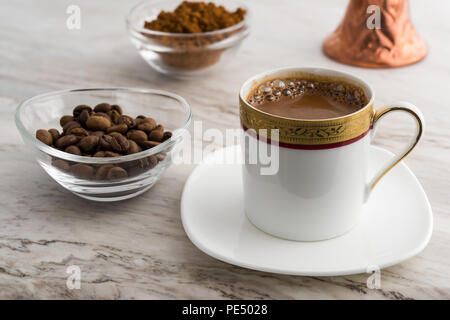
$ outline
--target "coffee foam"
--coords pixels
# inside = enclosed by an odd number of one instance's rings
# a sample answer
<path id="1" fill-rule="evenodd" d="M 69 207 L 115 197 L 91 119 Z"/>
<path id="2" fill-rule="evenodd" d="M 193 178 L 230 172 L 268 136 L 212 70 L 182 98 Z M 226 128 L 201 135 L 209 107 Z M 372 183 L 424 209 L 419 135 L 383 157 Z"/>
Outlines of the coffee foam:
<path id="1" fill-rule="evenodd" d="M 261 105 L 266 103 L 287 102 L 287 99 L 291 99 L 300 98 L 304 95 L 318 95 L 330 98 L 335 102 L 357 108 L 362 108 L 369 102 L 363 88 L 355 84 L 351 83 L 346 79 L 336 77 L 320 76 L 309 74 L 303 74 L 301 78 L 297 77 L 293 77 L 265 79 L 254 85 L 249 92 L 246 101 L 256 108 Z"/>

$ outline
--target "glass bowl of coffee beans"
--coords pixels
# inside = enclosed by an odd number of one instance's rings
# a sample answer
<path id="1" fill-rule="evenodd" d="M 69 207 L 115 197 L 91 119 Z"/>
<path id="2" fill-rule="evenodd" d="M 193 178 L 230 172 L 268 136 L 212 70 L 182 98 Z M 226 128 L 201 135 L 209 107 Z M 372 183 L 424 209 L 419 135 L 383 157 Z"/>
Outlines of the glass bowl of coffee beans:
<path id="1" fill-rule="evenodd" d="M 127 28 L 130 39 L 145 61 L 157 71 L 172 76 L 183 78 L 202 75 L 223 66 L 232 59 L 244 39 L 248 36 L 250 28 L 248 21 L 249 14 L 248 9 L 242 2 L 234 0 L 198 1 L 164 0 L 146 0 L 132 9 L 127 18 Z"/>
<path id="2" fill-rule="evenodd" d="M 54 180 L 68 190 L 81 197 L 92 200 L 108 202 L 131 198 L 145 192 L 157 182 L 165 170 L 171 165 L 173 157 L 191 121 L 191 110 L 189 104 L 180 96 L 160 90 L 124 88 L 104 88 L 100 89 L 81 89 L 52 92 L 36 96 L 23 102 L 18 106 L 15 116 L 16 124 L 26 144 L 33 150 L 36 160 Z"/>

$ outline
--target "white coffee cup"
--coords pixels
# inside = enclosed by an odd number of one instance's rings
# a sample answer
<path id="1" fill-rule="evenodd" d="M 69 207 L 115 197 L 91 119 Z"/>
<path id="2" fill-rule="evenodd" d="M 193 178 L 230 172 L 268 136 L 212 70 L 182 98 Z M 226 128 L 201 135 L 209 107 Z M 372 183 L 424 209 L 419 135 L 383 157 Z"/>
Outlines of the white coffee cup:
<path id="1" fill-rule="evenodd" d="M 413 149 L 423 134 L 424 120 L 422 113 L 412 104 L 405 102 L 398 102 L 384 108 L 373 111 L 374 93 L 371 87 L 361 79 L 346 73 L 320 68 L 283 68 L 262 73 L 251 78 L 245 82 L 240 91 L 240 116 L 245 138 L 243 145 L 244 156 L 250 152 L 248 141 L 264 138 L 259 129 L 279 129 L 278 140 L 268 138 L 267 144 L 279 144 L 279 168 L 275 174 L 267 175 L 261 174 L 261 163 L 251 164 L 246 161 L 243 167 L 244 206 L 247 217 L 255 226 L 269 234 L 289 240 L 312 241 L 328 239 L 344 234 L 357 224 L 359 217 L 364 210 L 371 191 L 378 181 Z M 339 79 L 363 89 L 369 101 L 364 107 L 353 113 L 333 119 L 307 120 L 291 119 L 266 113 L 255 108 L 247 102 L 248 94 L 257 86 L 274 80 L 284 78 L 306 78 L 312 81 L 331 79 Z M 369 148 L 377 121 L 390 111 L 402 111 L 414 117 L 417 124 L 414 138 L 401 153 L 386 164 L 372 177 L 368 177 Z"/>

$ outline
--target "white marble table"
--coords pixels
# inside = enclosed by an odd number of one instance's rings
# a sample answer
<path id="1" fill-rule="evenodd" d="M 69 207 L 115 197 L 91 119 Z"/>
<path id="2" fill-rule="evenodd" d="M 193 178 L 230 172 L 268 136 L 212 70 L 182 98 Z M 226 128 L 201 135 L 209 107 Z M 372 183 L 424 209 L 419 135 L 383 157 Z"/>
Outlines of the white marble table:
<path id="1" fill-rule="evenodd" d="M 124 24 L 124 16 L 135 1 L 76 1 L 81 8 L 82 30 L 71 31 L 66 28 L 66 8 L 72 2 L 47 0 L 35 1 L 16 0 L 0 2 L 0 174 L 2 181 L 0 188 L 0 298 L 139 298 L 198 298 L 355 299 L 450 299 L 450 130 L 450 109 L 447 97 L 450 91 L 449 1 L 411 1 L 412 18 L 417 28 L 430 46 L 430 55 L 420 64 L 394 70 L 368 70 L 341 65 L 326 58 L 320 51 L 321 42 L 336 26 L 342 16 L 346 0 L 298 1 L 247 1 L 253 12 L 253 31 L 236 57 L 226 70 L 213 76 L 185 81 L 173 80 L 157 74 L 145 64 L 127 39 Z M 367 274 L 341 277 L 300 277 L 270 274 L 248 270 L 217 261 L 201 252 L 189 241 L 182 228 L 179 209 L 181 191 L 193 166 L 173 166 L 153 189 L 140 197 L 117 204 L 92 203 L 76 197 L 64 190 L 48 177 L 30 157 L 14 125 L 13 114 L 18 102 L 33 95 L 52 90 L 77 87 L 120 86 L 162 88 L 178 93 L 190 100 L 196 120 L 203 120 L 206 127 L 233 128 L 238 127 L 237 93 L 241 83 L 250 76 L 263 70 L 288 65 L 329 67 L 351 72 L 364 78 L 373 85 L 378 95 L 377 106 L 396 100 L 409 100 L 421 108 L 427 120 L 427 130 L 424 139 L 406 161 L 425 188 L 433 208 L 435 223 L 433 236 L 427 248 L 417 256 L 400 264 L 381 271 L 381 289 L 371 290 L 366 287 Z M 405 138 L 404 129 L 411 125 L 408 119 L 392 115 L 380 128 L 376 143 L 393 151 L 400 149 Z M 79 265 L 82 271 L 81 290 L 68 290 L 66 286 L 66 268 L 70 265 Z"/>

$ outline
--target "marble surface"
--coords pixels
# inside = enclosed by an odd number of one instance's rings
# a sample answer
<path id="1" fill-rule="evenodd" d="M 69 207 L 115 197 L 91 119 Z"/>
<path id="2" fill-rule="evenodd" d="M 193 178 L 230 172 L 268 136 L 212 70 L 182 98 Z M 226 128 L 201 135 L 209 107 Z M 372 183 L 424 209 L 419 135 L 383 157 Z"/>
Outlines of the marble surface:
<path id="1" fill-rule="evenodd" d="M 300 1 L 246 1 L 253 12 L 252 32 L 233 61 L 225 70 L 207 77 L 186 81 L 174 80 L 157 74 L 141 59 L 127 38 L 123 18 L 135 1 L 76 1 L 81 9 L 81 30 L 68 30 L 66 9 L 72 1 L 16 1 L 0 2 L 0 177 L 0 299 L 31 298 L 38 299 L 76 298 L 137 299 L 150 298 L 243 299 L 306 299 L 450 299 L 450 146 L 450 112 L 446 97 L 450 88 L 449 1 L 410 1 L 414 24 L 430 46 L 429 56 L 419 64 L 394 70 L 368 70 L 341 65 L 326 58 L 320 51 L 322 39 L 336 27 L 343 14 L 346 0 Z M 154 188 L 140 197 L 117 204 L 93 203 L 76 197 L 64 190 L 48 177 L 28 153 L 14 125 L 13 114 L 18 103 L 25 98 L 48 91 L 67 88 L 110 86 L 145 87 L 166 89 L 182 95 L 191 103 L 196 120 L 202 120 L 205 128 L 238 128 L 237 93 L 241 84 L 253 74 L 280 66 L 324 66 L 354 73 L 371 83 L 377 93 L 377 107 L 396 100 L 408 100 L 421 108 L 427 121 L 426 135 L 406 161 L 422 183 L 432 205 L 435 223 L 433 236 L 427 248 L 417 256 L 405 262 L 381 271 L 381 289 L 367 289 L 367 274 L 339 277 L 297 277 L 257 272 L 222 263 L 202 253 L 189 241 L 182 228 L 179 209 L 181 192 L 193 165 L 173 165 Z M 375 143 L 392 151 L 400 150 L 412 125 L 408 118 L 395 115 L 383 121 Z M 81 289 L 68 290 L 66 268 L 77 264 L 81 269 Z"/>

